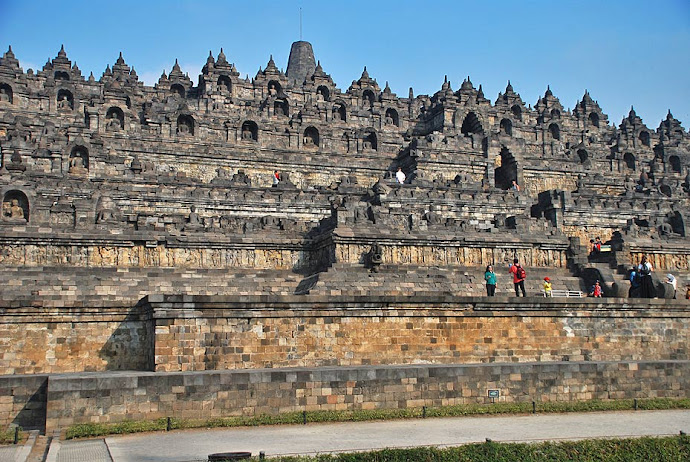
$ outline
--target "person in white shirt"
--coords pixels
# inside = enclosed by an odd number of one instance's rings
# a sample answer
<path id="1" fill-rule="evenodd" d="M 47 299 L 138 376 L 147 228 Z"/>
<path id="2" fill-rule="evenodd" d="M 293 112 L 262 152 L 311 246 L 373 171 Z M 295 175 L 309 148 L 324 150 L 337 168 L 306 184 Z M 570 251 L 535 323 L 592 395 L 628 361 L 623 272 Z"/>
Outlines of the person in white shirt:
<path id="1" fill-rule="evenodd" d="M 665 282 L 671 285 L 673 289 L 673 299 L 676 299 L 677 287 L 677 279 L 670 273 L 669 272 L 666 276 L 666 280 Z"/>
<path id="2" fill-rule="evenodd" d="M 396 176 L 396 179 L 399 184 L 403 184 L 404 183 L 406 179 L 406 175 L 405 174 L 402 170 L 401 167 L 398 167 L 398 169 L 395 176 Z"/>

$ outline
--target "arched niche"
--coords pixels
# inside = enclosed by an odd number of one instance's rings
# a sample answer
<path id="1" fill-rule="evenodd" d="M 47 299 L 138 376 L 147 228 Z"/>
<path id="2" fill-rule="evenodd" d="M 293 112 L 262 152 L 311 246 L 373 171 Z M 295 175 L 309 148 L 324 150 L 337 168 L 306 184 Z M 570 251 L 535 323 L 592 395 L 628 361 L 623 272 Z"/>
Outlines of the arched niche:
<path id="1" fill-rule="evenodd" d="M 682 169 L 682 167 L 680 159 L 677 155 L 673 155 L 669 157 L 669 162 L 671 169 L 672 172 L 677 173 L 681 173 Z"/>
<path id="2" fill-rule="evenodd" d="M 54 76 L 54 80 L 57 81 L 68 81 L 70 80 L 70 76 L 68 72 L 57 70 L 59 71 L 55 71 Z"/>
<path id="3" fill-rule="evenodd" d="M 551 123 L 548 127 L 548 131 L 550 138 L 556 140 L 560 140 L 561 138 L 559 125 L 555 123 Z"/>
<path id="4" fill-rule="evenodd" d="M 334 105 L 332 110 L 333 120 L 339 120 L 345 122 L 346 122 L 347 117 L 345 104 L 341 102 L 339 102 Z"/>
<path id="5" fill-rule="evenodd" d="M 512 136 L 512 131 L 513 125 L 511 120 L 507 118 L 505 118 L 501 120 L 500 125 L 500 133 L 507 136 Z"/>
<path id="6" fill-rule="evenodd" d="M 370 89 L 365 89 L 362 94 L 362 100 L 363 106 L 367 106 L 368 105 L 369 107 L 373 106 L 376 98 L 374 92 Z"/>
<path id="7" fill-rule="evenodd" d="M 282 116 L 286 117 L 289 116 L 289 106 L 288 102 L 284 99 L 277 99 L 274 103 L 274 114 L 278 116 Z"/>
<path id="8" fill-rule="evenodd" d="M 124 113 L 121 108 L 115 106 L 109 108 L 106 114 L 106 130 L 116 131 L 124 129 Z"/>
<path id="9" fill-rule="evenodd" d="M 88 170 L 89 166 L 89 151 L 85 146 L 81 145 L 77 145 L 72 148 L 69 157 L 69 171 L 72 173 L 80 173 L 81 171 Z"/>
<path id="10" fill-rule="evenodd" d="M 0 103 L 4 102 L 9 103 L 13 103 L 13 92 L 12 88 L 9 84 L 5 83 L 0 83 Z"/>
<path id="11" fill-rule="evenodd" d="M 341 138 L 341 145 L 343 149 L 346 153 L 350 152 L 350 137 L 348 133 L 343 133 L 343 134 Z"/>
<path id="12" fill-rule="evenodd" d="M 27 196 L 21 190 L 10 190 L 5 193 L 3 197 L 2 208 L 2 218 L 9 221 L 28 222 L 30 214 L 29 203 Z"/>
<path id="13" fill-rule="evenodd" d="M 593 112 L 589 114 L 589 119 L 590 125 L 592 125 L 594 127 L 599 128 L 600 123 L 600 119 L 597 113 Z"/>
<path id="14" fill-rule="evenodd" d="M 178 116 L 177 123 L 177 134 L 185 136 L 193 136 L 195 128 L 195 121 L 191 116 L 186 114 L 181 114 L 183 115 Z"/>
<path id="15" fill-rule="evenodd" d="M 63 110 L 72 110 L 74 107 L 74 99 L 73 95 L 69 90 L 65 89 L 59 89 L 57 95 L 57 105 L 58 109 Z"/>
<path id="16" fill-rule="evenodd" d="M 649 132 L 643 130 L 639 133 L 638 137 L 642 145 L 649 147 L 650 145 L 650 136 Z"/>
<path id="17" fill-rule="evenodd" d="M 303 139 L 303 148 L 318 148 L 320 139 L 319 138 L 319 132 L 315 127 L 311 126 L 305 129 Z"/>
<path id="18" fill-rule="evenodd" d="M 522 109 L 520 105 L 516 104 L 511 107 L 511 112 L 515 118 L 517 120 L 521 121 L 522 119 Z"/>
<path id="19" fill-rule="evenodd" d="M 495 186 L 500 189 L 505 190 L 509 190 L 512 186 L 513 181 L 517 182 L 518 164 L 514 156 L 506 147 L 502 147 L 500 154 L 500 166 L 494 169 L 494 174 Z"/>
<path id="20" fill-rule="evenodd" d="M 371 150 L 376 151 L 378 148 L 377 137 L 376 133 L 372 130 L 367 130 L 369 131 L 364 132 L 362 140 L 362 148 L 365 152 Z"/>
<path id="21" fill-rule="evenodd" d="M 217 81 L 217 87 L 220 92 L 226 94 L 231 94 L 232 92 L 232 83 L 230 78 L 226 75 L 220 75 Z"/>
<path id="22" fill-rule="evenodd" d="M 550 114 L 552 119 L 560 119 L 561 115 L 561 112 L 557 109 L 553 109 Z"/>
<path id="23" fill-rule="evenodd" d="M 669 223 L 670 223 L 674 233 L 678 234 L 682 237 L 686 237 L 685 229 L 684 218 L 679 211 L 673 211 L 669 213 Z"/>
<path id="24" fill-rule="evenodd" d="M 281 94 L 282 92 L 282 87 L 281 85 L 278 81 L 273 80 L 269 81 L 267 87 L 269 96 L 277 96 Z"/>
<path id="25" fill-rule="evenodd" d="M 472 134 L 478 134 L 483 133 L 483 128 L 477 116 L 474 112 L 469 112 L 464 119 L 461 128 L 461 133 L 466 136 L 470 136 Z"/>
<path id="26" fill-rule="evenodd" d="M 316 93 L 317 97 L 317 101 L 330 101 L 330 91 L 328 87 L 323 85 L 322 85 L 317 88 Z"/>
<path id="27" fill-rule="evenodd" d="M 635 157 L 632 153 L 628 152 L 624 154 L 623 158 L 625 166 L 629 171 L 636 171 L 636 161 Z"/>
<path id="28" fill-rule="evenodd" d="M 388 125 L 393 125 L 397 127 L 399 127 L 399 117 L 398 113 L 395 109 L 391 108 L 386 109 L 385 118 L 385 124 Z"/>
<path id="29" fill-rule="evenodd" d="M 184 86 L 178 83 L 171 85 L 170 89 L 170 93 L 174 96 L 179 96 L 177 97 L 184 98 L 186 95 L 186 91 Z"/>
<path id="30" fill-rule="evenodd" d="M 581 164 L 586 165 L 584 164 L 588 164 L 589 159 L 589 155 L 587 151 L 584 149 L 578 149 L 577 154 Z"/>
<path id="31" fill-rule="evenodd" d="M 253 121 L 244 121 L 241 127 L 241 139 L 247 141 L 258 141 L 258 125 Z"/>

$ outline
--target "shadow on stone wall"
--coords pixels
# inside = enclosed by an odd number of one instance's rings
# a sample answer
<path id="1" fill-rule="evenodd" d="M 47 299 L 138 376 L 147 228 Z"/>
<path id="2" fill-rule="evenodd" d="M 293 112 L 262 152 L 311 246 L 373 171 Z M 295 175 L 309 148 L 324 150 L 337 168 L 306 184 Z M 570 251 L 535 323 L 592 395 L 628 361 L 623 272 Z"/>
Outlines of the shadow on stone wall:
<path id="1" fill-rule="evenodd" d="M 97 354 L 105 363 L 104 367 L 99 369 L 110 371 L 119 370 L 152 371 L 154 367 L 154 341 L 153 322 L 150 309 L 140 300 L 112 332 Z"/>
<path id="2" fill-rule="evenodd" d="M 21 402 L 25 403 L 12 419 L 12 423 L 20 427 L 25 430 L 38 430 L 42 433 L 45 433 L 46 423 L 47 400 L 48 376 L 38 376 L 13 387 L 12 392 L 12 398 L 15 403 Z"/>

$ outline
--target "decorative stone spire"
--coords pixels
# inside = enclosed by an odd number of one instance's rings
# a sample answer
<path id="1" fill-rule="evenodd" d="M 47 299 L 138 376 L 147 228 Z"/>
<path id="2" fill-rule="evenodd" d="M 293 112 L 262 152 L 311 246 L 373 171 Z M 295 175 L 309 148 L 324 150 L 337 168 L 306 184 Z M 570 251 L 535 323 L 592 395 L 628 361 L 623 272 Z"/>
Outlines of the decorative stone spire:
<path id="1" fill-rule="evenodd" d="M 277 73 L 279 72 L 271 53 L 270 58 L 265 71 L 267 73 Z"/>
<path id="2" fill-rule="evenodd" d="M 116 64 L 123 65 L 125 64 L 125 62 L 123 58 L 122 52 L 120 52 L 119 55 L 118 60 L 117 58 Z"/>
<path id="3" fill-rule="evenodd" d="M 545 93 L 545 97 L 550 97 L 554 95 L 550 89 L 550 85 L 547 85 L 547 89 Z"/>
<path id="4" fill-rule="evenodd" d="M 207 65 L 211 65 L 215 64 L 215 60 L 212 54 L 212 52 L 210 49 L 209 54 L 209 55 L 206 62 Z"/>
<path id="5" fill-rule="evenodd" d="M 58 53 L 57 57 L 60 58 L 66 58 L 67 56 L 64 48 L 64 44 L 62 44 L 61 47 L 60 51 Z"/>
<path id="6" fill-rule="evenodd" d="M 483 99 L 484 99 L 484 95 L 481 83 L 478 90 L 477 98 L 478 100 Z"/>
<path id="7" fill-rule="evenodd" d="M 511 84 L 510 80 L 509 79 L 504 93 L 509 94 L 514 93 L 514 90 Z"/>
<path id="8" fill-rule="evenodd" d="M 91 72 L 88 78 L 88 82 L 90 83 L 94 83 L 95 82 L 95 78 L 93 74 L 93 72 Z"/>
<path id="9" fill-rule="evenodd" d="M 368 73 L 367 68 L 365 65 L 362 74 L 360 78 L 360 80 L 370 79 L 370 77 Z"/>
<path id="10" fill-rule="evenodd" d="M 302 84 L 306 79 L 314 73 L 315 69 L 315 59 L 312 45 L 306 41 L 297 41 L 292 44 L 286 72 L 287 77 L 290 83 L 298 85 Z"/>
<path id="11" fill-rule="evenodd" d="M 223 48 L 221 48 L 216 61 L 217 64 L 227 64 L 227 61 L 226 56 L 223 51 Z"/>
<path id="12" fill-rule="evenodd" d="M 383 91 L 384 94 L 389 95 L 392 93 L 391 89 L 390 89 L 388 81 L 386 81 L 385 87 Z"/>
<path id="13" fill-rule="evenodd" d="M 11 47 L 11 44 L 8 48 L 8 51 L 4 54 L 3 59 L 11 59 L 11 60 L 15 59 L 15 56 Z"/>

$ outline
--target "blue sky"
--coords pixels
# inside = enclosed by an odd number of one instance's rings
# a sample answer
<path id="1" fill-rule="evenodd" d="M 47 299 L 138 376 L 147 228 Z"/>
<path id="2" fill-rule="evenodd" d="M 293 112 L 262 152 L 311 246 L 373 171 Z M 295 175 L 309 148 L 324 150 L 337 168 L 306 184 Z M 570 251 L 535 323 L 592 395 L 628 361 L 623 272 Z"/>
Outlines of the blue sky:
<path id="1" fill-rule="evenodd" d="M 411 86 L 416 94 L 432 94 L 440 88 L 446 74 L 455 90 L 468 75 L 476 86 L 482 84 L 486 96 L 494 101 L 499 91 L 504 91 L 508 78 L 526 103 L 533 105 L 549 85 L 565 107 L 572 108 L 587 89 L 616 126 L 633 105 L 648 126 L 655 130 L 669 108 L 687 130 L 690 125 L 690 0 L 476 1 L 292 1 L 217 1 L 197 2 L 186 0 L 150 1 L 54 1 L 0 0 L 0 47 L 4 52 L 10 44 L 24 69 L 41 67 L 64 45 L 70 59 L 77 62 L 85 77 L 92 71 L 98 79 L 107 65 L 114 63 L 120 52 L 148 85 L 156 81 L 164 69 L 169 72 L 176 58 L 195 83 L 210 49 L 216 55 L 221 47 L 243 76 L 254 76 L 272 54 L 279 68 L 286 67 L 291 42 L 299 39 L 299 7 L 303 16 L 303 39 L 312 42 L 316 57 L 344 92 L 365 66 L 382 87 L 387 80 L 396 94 L 406 97 Z"/>

